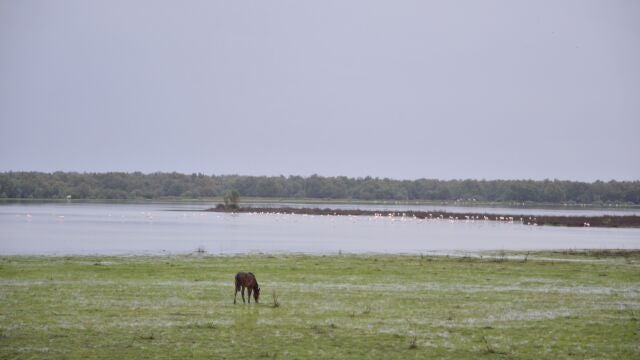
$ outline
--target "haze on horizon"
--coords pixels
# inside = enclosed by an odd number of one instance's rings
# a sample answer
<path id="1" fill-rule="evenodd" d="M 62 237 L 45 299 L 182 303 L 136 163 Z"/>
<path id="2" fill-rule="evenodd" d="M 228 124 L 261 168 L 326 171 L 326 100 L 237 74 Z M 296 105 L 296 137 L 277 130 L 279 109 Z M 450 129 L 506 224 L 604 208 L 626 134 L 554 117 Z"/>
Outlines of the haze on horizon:
<path id="1" fill-rule="evenodd" d="M 322 1 L 234 2 L 212 1 L 7 1 L 0 2 L 0 171 L 125 171 L 260 175 L 374 176 L 401 179 L 429 178 L 615 180 L 640 180 L 640 2 L 631 0 L 593 1 Z"/>

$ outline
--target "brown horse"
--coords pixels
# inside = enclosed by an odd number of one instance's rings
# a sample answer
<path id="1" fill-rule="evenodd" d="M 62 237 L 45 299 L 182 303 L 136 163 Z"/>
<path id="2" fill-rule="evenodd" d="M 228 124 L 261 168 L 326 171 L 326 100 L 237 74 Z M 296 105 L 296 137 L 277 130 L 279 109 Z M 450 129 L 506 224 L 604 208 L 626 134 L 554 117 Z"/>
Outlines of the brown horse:
<path id="1" fill-rule="evenodd" d="M 258 303 L 260 294 L 260 289 L 257 281 L 253 273 L 249 272 L 248 273 L 242 272 L 238 272 L 235 277 L 235 285 L 234 304 L 236 304 L 237 291 L 241 291 L 242 299 L 245 304 L 244 289 L 247 288 L 248 294 L 248 301 L 250 305 L 251 294 L 253 290 L 254 299 L 256 303 Z"/>

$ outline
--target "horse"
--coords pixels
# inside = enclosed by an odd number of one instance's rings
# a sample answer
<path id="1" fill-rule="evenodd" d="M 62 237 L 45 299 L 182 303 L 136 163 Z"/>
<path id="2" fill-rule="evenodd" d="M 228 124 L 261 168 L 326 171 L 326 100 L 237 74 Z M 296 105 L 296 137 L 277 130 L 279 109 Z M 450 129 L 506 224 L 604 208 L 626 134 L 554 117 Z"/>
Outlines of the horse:
<path id="1" fill-rule="evenodd" d="M 241 291 L 243 303 L 245 303 L 244 290 L 247 287 L 248 295 L 248 301 L 250 305 L 250 301 L 252 292 L 256 303 L 258 303 L 260 294 L 260 288 L 256 279 L 253 273 L 249 272 L 238 272 L 235 277 L 235 283 L 234 304 L 236 304 L 237 291 Z"/>

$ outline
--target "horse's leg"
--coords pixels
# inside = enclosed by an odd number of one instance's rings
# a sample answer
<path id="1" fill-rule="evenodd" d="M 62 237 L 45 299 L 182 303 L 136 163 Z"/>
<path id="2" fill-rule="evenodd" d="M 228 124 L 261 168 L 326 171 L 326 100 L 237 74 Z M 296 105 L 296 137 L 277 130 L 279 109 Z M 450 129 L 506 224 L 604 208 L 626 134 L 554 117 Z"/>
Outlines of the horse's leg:
<path id="1" fill-rule="evenodd" d="M 234 304 L 236 304 L 237 293 L 238 291 L 238 287 L 236 284 L 235 288 L 234 297 Z"/>
<path id="2" fill-rule="evenodd" d="M 243 303 L 245 303 L 245 299 L 244 294 L 245 287 L 243 286 L 242 285 L 241 296 L 242 294 Z"/>
<path id="3" fill-rule="evenodd" d="M 249 287 L 248 289 L 247 287 L 248 295 L 248 301 L 249 305 L 251 302 L 252 290 L 253 289 Z"/>

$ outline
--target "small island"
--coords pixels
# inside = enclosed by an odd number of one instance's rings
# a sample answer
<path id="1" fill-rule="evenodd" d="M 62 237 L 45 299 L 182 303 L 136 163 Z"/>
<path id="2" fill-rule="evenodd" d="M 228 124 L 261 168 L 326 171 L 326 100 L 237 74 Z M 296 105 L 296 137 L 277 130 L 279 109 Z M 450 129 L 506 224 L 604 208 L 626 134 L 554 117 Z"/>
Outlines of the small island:
<path id="1" fill-rule="evenodd" d="M 237 202 L 229 203 L 225 200 L 225 204 L 220 204 L 215 207 L 204 210 L 210 212 L 250 213 L 269 214 L 286 214 L 328 216 L 363 216 L 378 217 L 382 216 L 397 217 L 405 217 L 425 220 L 462 222 L 493 221 L 511 223 L 518 223 L 531 226 L 552 226 L 585 227 L 630 228 L 640 227 L 640 216 L 634 215 L 619 216 L 615 215 L 591 216 L 557 216 L 541 215 L 537 216 L 529 215 L 495 214 L 468 212 L 422 211 L 405 210 L 401 211 L 364 210 L 360 209 L 347 209 L 280 207 L 240 207 Z"/>

